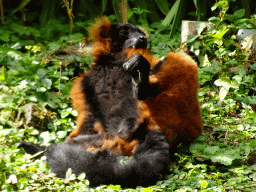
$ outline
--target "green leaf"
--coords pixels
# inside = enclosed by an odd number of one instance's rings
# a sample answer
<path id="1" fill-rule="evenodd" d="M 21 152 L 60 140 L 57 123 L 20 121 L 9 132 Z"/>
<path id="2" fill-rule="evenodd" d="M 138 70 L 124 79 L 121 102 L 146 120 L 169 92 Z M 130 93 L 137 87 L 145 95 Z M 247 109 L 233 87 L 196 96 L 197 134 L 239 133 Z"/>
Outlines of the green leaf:
<path id="1" fill-rule="evenodd" d="M 214 162 L 218 162 L 227 166 L 231 165 L 234 159 L 233 156 L 231 156 L 227 154 L 217 154 L 219 155 L 211 156 L 210 159 Z"/>
<path id="2" fill-rule="evenodd" d="M 33 96 L 29 97 L 28 97 L 30 101 L 35 102 L 37 102 L 37 98 Z"/>
<path id="3" fill-rule="evenodd" d="M 2 69 L 0 73 L 0 81 L 5 81 L 7 73 L 6 70 Z"/>
<path id="4" fill-rule="evenodd" d="M 214 154 L 220 150 L 220 147 L 218 146 L 208 146 L 205 148 L 205 152 L 206 152 L 210 154 Z"/>
<path id="5" fill-rule="evenodd" d="M 42 79 L 42 81 L 43 85 L 49 88 L 50 88 L 52 84 L 52 80 L 51 80 L 47 78 L 46 79 Z"/>
<path id="6" fill-rule="evenodd" d="M 42 132 L 39 137 L 39 139 L 44 143 L 41 145 L 48 145 L 50 141 L 51 141 L 53 136 L 51 135 L 49 131 L 44 131 L 46 132 Z"/>
<path id="7" fill-rule="evenodd" d="M 46 92 L 46 88 L 45 87 L 41 87 L 36 90 L 39 92 Z"/>
<path id="8" fill-rule="evenodd" d="M 66 177 L 64 183 L 66 183 L 66 184 L 70 182 L 71 181 L 75 180 L 76 178 L 75 174 L 73 174 L 71 168 L 69 168 L 66 173 Z"/>
<path id="9" fill-rule="evenodd" d="M 70 112 L 66 110 L 62 110 L 61 113 L 61 118 L 63 118 L 67 117 L 70 113 Z"/>
<path id="10" fill-rule="evenodd" d="M 164 20 L 163 20 L 162 24 L 163 26 L 167 26 L 170 25 L 171 22 L 177 13 L 179 8 L 180 2 L 182 0 L 176 0 L 176 1 L 169 12 L 168 13 Z"/>
<path id="11" fill-rule="evenodd" d="M 86 177 L 85 173 L 81 173 L 77 178 L 78 180 L 83 181 Z"/>
<path id="12" fill-rule="evenodd" d="M 221 86 L 221 88 L 219 94 L 220 101 L 222 102 L 226 96 L 229 91 L 230 87 L 234 86 L 230 83 L 230 79 L 228 78 L 222 78 L 217 80 L 213 83 L 216 84 L 214 85 Z"/>
<path id="13" fill-rule="evenodd" d="M 242 131 L 244 131 L 244 125 L 240 124 L 238 125 L 237 126 L 237 130 Z"/>
<path id="14" fill-rule="evenodd" d="M 250 68 L 256 70 L 256 63 L 252 64 L 254 65 L 250 65 Z"/>
<path id="15" fill-rule="evenodd" d="M 167 14 L 169 10 L 169 5 L 167 0 L 155 0 L 155 4 L 156 3 L 158 7 L 161 11 L 163 14 L 167 15 Z"/>
<path id="16" fill-rule="evenodd" d="M 104 13 L 106 11 L 107 5 L 108 0 L 102 0 L 102 8 L 101 12 Z"/>
<path id="17" fill-rule="evenodd" d="M 220 152 L 215 155 L 210 156 L 210 159 L 214 162 L 218 162 L 227 166 L 231 165 L 233 161 L 237 159 L 242 159 L 243 157 L 239 154 L 241 153 L 240 148 L 235 148 L 227 147 L 222 149 L 219 151 Z"/>
<path id="18" fill-rule="evenodd" d="M 235 79 L 237 83 L 238 81 L 238 84 L 241 84 L 242 80 L 242 76 L 240 75 L 236 75 L 233 77 L 234 81 Z"/>
<path id="19" fill-rule="evenodd" d="M 249 145 L 251 148 L 255 148 L 256 146 L 256 141 L 254 140 L 252 140 Z"/>
<path id="20" fill-rule="evenodd" d="M 217 79 L 214 83 L 215 85 L 225 87 L 227 89 L 229 89 L 231 87 L 230 80 L 230 79 L 226 77 L 226 78 Z"/>
<path id="21" fill-rule="evenodd" d="M 39 70 L 38 69 L 37 74 L 39 78 L 43 78 L 46 74 L 46 71 L 44 70 Z"/>
<path id="22" fill-rule="evenodd" d="M 221 20 L 219 19 L 221 18 L 215 17 L 211 17 L 211 19 L 210 17 L 208 21 L 213 24 L 215 25 L 219 24 Z"/>
<path id="23" fill-rule="evenodd" d="M 239 83 L 236 79 L 232 79 L 230 86 L 233 88 L 238 89 L 239 89 Z"/>
<path id="24" fill-rule="evenodd" d="M 205 180 L 201 180 L 200 182 L 200 186 L 203 188 L 207 188 L 208 184 L 209 183 Z"/>
<path id="25" fill-rule="evenodd" d="M 56 43 L 49 43 L 49 45 L 48 45 L 50 49 L 55 51 L 59 49 L 60 45 Z"/>
<path id="26" fill-rule="evenodd" d="M 12 174 L 13 175 L 10 175 L 9 179 L 6 180 L 7 184 L 8 183 L 16 184 L 17 183 L 17 179 L 16 175 Z"/>
<path id="27" fill-rule="evenodd" d="M 10 42 L 10 34 L 6 32 L 6 33 L 0 35 L 0 40 L 4 41 L 5 42 Z"/>
<path id="28" fill-rule="evenodd" d="M 189 149 L 192 153 L 193 151 L 196 152 L 200 152 L 204 151 L 205 147 L 206 149 L 206 144 L 196 143 L 192 143 L 189 148 Z"/>
<path id="29" fill-rule="evenodd" d="M 222 39 L 225 34 L 229 31 L 229 29 L 225 29 L 223 30 L 222 30 L 214 35 L 212 36 L 217 38 L 219 39 Z"/>
<path id="30" fill-rule="evenodd" d="M 65 138 L 67 134 L 67 131 L 58 131 L 57 134 L 59 138 Z"/>
<path id="31" fill-rule="evenodd" d="M 77 115 L 78 117 L 78 114 L 76 110 L 72 110 L 71 114 L 76 117 Z"/>
<path id="32" fill-rule="evenodd" d="M 236 18 L 242 18 L 245 14 L 245 9 L 240 9 L 236 11 L 235 10 L 234 14 Z"/>
<path id="33" fill-rule="evenodd" d="M 71 177 L 72 173 L 72 172 L 71 168 L 69 168 L 66 173 L 66 178 L 67 178 Z"/>
<path id="34" fill-rule="evenodd" d="M 187 44 L 192 43 L 199 37 L 201 36 L 199 35 L 193 35 L 195 36 L 191 36 L 186 42 Z"/>
<path id="35" fill-rule="evenodd" d="M 18 11 L 24 8 L 31 0 L 23 0 L 19 5 L 12 13 L 13 14 Z"/>
<path id="36" fill-rule="evenodd" d="M 19 86 L 17 86 L 21 89 L 23 89 L 27 88 L 28 81 L 26 80 L 22 80 L 19 84 Z"/>
<path id="37" fill-rule="evenodd" d="M 228 0 L 221 0 L 217 2 L 217 6 L 224 10 L 228 10 L 229 6 L 229 4 Z"/>
<path id="38" fill-rule="evenodd" d="M 229 91 L 229 87 L 228 89 L 223 87 L 221 87 L 219 94 L 219 98 L 221 102 L 222 102 L 228 93 Z"/>
<path id="39" fill-rule="evenodd" d="M 20 178 L 17 184 L 17 185 L 19 189 L 23 189 L 27 186 L 28 182 L 28 178 Z"/>

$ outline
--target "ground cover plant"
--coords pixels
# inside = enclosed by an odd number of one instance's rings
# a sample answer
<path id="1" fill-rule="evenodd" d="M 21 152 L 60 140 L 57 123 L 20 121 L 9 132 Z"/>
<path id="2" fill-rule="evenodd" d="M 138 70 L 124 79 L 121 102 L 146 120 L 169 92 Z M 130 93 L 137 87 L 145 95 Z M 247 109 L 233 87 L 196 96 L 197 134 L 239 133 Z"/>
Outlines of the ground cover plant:
<path id="1" fill-rule="evenodd" d="M 23 140 L 43 145 L 48 145 L 52 142 L 61 142 L 75 126 L 76 111 L 71 107 L 69 91 L 74 78 L 88 69 L 91 59 L 88 55 L 89 49 L 85 44 L 86 34 L 76 33 L 68 35 L 69 27 L 57 20 L 50 22 L 47 28 L 37 29 L 23 26 L 16 21 L 10 20 L 0 30 L 1 35 L 0 58 L 0 145 L 0 191 L 121 191 L 218 191 L 256 191 L 256 143 L 255 139 L 256 129 L 256 55 L 249 50 L 241 48 L 236 33 L 239 28 L 256 28 L 256 16 L 252 15 L 249 19 L 243 19 L 245 10 L 241 9 L 227 15 L 230 1 L 223 0 L 216 3 L 212 9 L 218 10 L 219 14 L 208 20 L 215 26 L 211 29 L 198 28 L 198 35 L 194 36 L 183 45 L 179 45 L 179 33 L 169 40 L 168 28 L 159 28 L 160 22 L 149 25 L 149 31 L 151 38 L 149 44 L 156 57 L 164 56 L 167 52 L 176 50 L 180 47 L 192 48 L 198 55 L 201 62 L 199 67 L 200 83 L 199 97 L 201 105 L 204 128 L 204 134 L 198 138 L 188 147 L 181 145 L 176 156 L 176 161 L 171 164 L 169 175 L 163 180 L 148 188 L 124 189 L 117 185 L 101 186 L 90 189 L 84 173 L 77 178 L 68 170 L 66 179 L 59 179 L 49 172 L 48 166 L 42 159 L 36 160 L 17 148 L 15 144 Z M 89 22 L 73 23 L 77 31 L 87 29 Z"/>

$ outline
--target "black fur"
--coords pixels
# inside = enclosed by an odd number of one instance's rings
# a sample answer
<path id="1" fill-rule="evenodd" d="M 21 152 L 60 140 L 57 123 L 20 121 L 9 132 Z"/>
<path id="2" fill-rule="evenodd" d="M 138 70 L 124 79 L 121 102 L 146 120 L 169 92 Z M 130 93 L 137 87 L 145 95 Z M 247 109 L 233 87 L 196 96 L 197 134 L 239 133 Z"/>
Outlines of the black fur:
<path id="1" fill-rule="evenodd" d="M 195 53 L 191 51 L 184 51 L 190 56 L 191 56 L 192 59 L 196 62 L 199 67 L 200 63 L 199 59 Z"/>
<path id="2" fill-rule="evenodd" d="M 83 79 L 81 87 L 83 87 L 83 91 L 86 96 L 86 100 L 90 107 L 91 117 L 86 118 L 81 129 L 83 132 L 80 134 L 91 134 L 95 133 L 93 126 L 95 122 L 100 122 L 105 131 L 119 136 L 123 139 L 129 138 L 134 131 L 138 128 L 137 121 L 138 116 L 137 111 L 137 95 L 141 95 L 140 87 L 144 87 L 148 79 L 150 68 L 150 63 L 144 58 L 138 54 L 127 60 L 127 54 L 120 52 L 124 49 L 133 47 L 138 48 L 146 48 L 147 44 L 147 39 L 144 32 L 138 28 L 130 24 L 113 24 L 111 34 L 111 46 L 112 44 L 111 52 L 101 55 L 95 59 L 95 65 L 92 69 Z M 139 83 L 136 89 L 135 81 Z M 139 75 L 142 79 L 140 84 Z"/>
<path id="3" fill-rule="evenodd" d="M 146 48 L 147 46 L 147 38 L 145 34 L 140 28 L 136 27 L 131 24 L 125 23 L 115 23 L 117 24 L 112 24 L 111 29 L 111 53 L 115 53 L 120 52 L 124 49 L 126 48 L 130 48 L 134 47 L 139 48 Z"/>
<path id="4" fill-rule="evenodd" d="M 131 156 L 126 156 L 111 152 L 111 150 L 97 151 L 89 152 L 85 151 L 82 145 L 71 144 L 65 142 L 51 145 L 44 154 L 47 158 L 52 172 L 54 172 L 58 178 L 65 178 L 67 169 L 71 168 L 73 173 L 77 176 L 82 173 L 86 173 L 86 176 L 90 183 L 90 186 L 96 186 L 102 184 L 118 184 L 123 186 L 121 187 L 126 187 L 147 186 L 156 183 L 168 171 L 169 159 L 169 146 L 163 135 L 158 131 L 147 131 L 145 138 L 138 146 L 135 151 Z M 40 147 L 33 144 L 22 142 L 22 146 L 26 152 L 37 151 Z M 96 142 L 97 139 L 101 139 L 101 135 L 88 135 L 84 136 L 79 136 L 82 141 L 86 140 Z"/>
<path id="5" fill-rule="evenodd" d="M 42 147 L 32 143 L 26 142 L 19 142 L 17 145 L 18 148 L 23 148 L 26 152 L 27 153 L 31 154 L 32 155 L 36 154 L 37 153 L 45 150 L 46 148 L 47 147 Z"/>
<path id="6" fill-rule="evenodd" d="M 143 56 L 139 54 L 135 54 L 132 58 L 123 64 L 123 67 L 127 70 L 128 70 L 137 84 L 137 91 L 138 99 L 140 100 L 144 100 L 152 95 L 148 94 L 150 93 L 149 77 L 150 71 L 150 64 Z"/>

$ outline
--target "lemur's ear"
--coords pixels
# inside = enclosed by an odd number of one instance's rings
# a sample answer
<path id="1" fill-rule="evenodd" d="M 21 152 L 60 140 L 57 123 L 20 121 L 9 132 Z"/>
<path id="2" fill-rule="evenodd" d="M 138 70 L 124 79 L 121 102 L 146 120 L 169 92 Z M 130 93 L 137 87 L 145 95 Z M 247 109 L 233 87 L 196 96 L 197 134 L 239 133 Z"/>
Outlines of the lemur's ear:
<path id="1" fill-rule="evenodd" d="M 107 41 L 111 34 L 111 23 L 108 18 L 104 16 L 105 17 L 102 17 L 95 19 L 94 24 L 90 27 L 89 34 L 90 32 L 90 37 L 92 40 L 94 39 L 99 41 L 103 43 L 106 41 Z"/>

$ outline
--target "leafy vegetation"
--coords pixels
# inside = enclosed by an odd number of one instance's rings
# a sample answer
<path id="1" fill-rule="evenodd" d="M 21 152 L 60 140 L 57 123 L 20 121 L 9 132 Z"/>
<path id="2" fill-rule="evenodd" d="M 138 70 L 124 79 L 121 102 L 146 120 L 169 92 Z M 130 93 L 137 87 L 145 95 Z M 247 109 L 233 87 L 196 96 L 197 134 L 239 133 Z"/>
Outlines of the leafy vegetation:
<path id="1" fill-rule="evenodd" d="M 69 91 L 74 78 L 88 69 L 91 59 L 88 55 L 89 48 L 80 44 L 85 37 L 89 22 L 74 22 L 75 29 L 72 35 L 68 35 L 69 27 L 60 20 L 51 20 L 46 26 L 39 29 L 24 26 L 12 20 L 7 20 L 5 26 L 0 29 L 0 67 L 0 93 L 0 190 L 6 191 L 121 191 L 188 191 L 255 191 L 256 181 L 256 143 L 255 139 L 256 129 L 256 115 L 255 111 L 256 101 L 256 55 L 249 50 L 241 48 L 236 33 L 239 28 L 255 28 L 256 18 L 254 14 L 248 19 L 243 18 L 245 10 L 241 9 L 231 14 L 227 14 L 230 2 L 226 0 L 216 2 L 212 9 L 218 10 L 219 14 L 208 19 L 213 25 L 212 29 L 198 28 L 198 34 L 182 45 L 190 48 L 199 55 L 201 63 L 199 67 L 200 83 L 199 98 L 201 103 L 203 122 L 205 130 L 203 135 L 198 138 L 187 148 L 183 146 L 178 147 L 180 152 L 175 155 L 176 159 L 170 167 L 170 173 L 166 178 L 155 185 L 147 188 L 123 189 L 119 186 L 105 185 L 90 189 L 84 173 L 76 179 L 69 169 L 66 180 L 57 178 L 49 171 L 49 167 L 42 159 L 36 160 L 17 148 L 15 144 L 23 140 L 29 141 L 42 145 L 48 145 L 53 142 L 61 142 L 75 126 L 76 111 L 71 106 Z M 168 52 L 178 49 L 180 35 L 176 34 L 170 39 L 170 27 L 164 27 L 158 22 L 147 26 L 150 36 L 150 47 L 156 57 L 162 57 Z M 116 16 L 109 16 L 113 21 Z M 83 31 L 83 35 L 77 31 Z"/>

